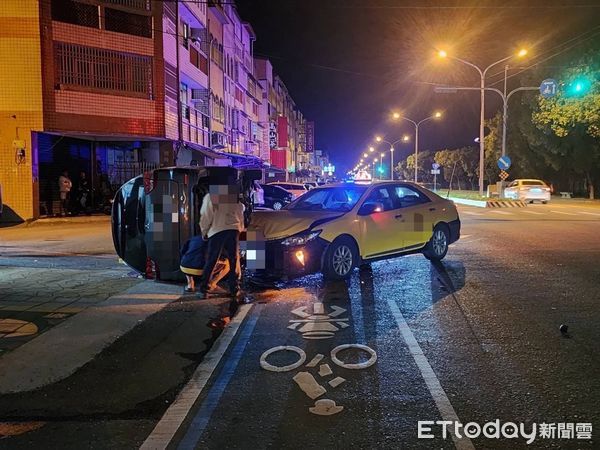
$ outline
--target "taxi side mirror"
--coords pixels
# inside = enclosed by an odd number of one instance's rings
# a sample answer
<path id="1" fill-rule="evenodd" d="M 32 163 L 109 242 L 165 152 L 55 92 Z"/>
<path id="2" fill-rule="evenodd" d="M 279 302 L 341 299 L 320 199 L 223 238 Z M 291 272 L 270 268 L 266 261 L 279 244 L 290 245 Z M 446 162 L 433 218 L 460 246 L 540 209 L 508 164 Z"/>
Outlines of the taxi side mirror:
<path id="1" fill-rule="evenodd" d="M 380 202 L 366 202 L 359 208 L 358 213 L 358 215 L 364 216 L 373 214 L 375 213 L 384 211 L 384 205 Z"/>

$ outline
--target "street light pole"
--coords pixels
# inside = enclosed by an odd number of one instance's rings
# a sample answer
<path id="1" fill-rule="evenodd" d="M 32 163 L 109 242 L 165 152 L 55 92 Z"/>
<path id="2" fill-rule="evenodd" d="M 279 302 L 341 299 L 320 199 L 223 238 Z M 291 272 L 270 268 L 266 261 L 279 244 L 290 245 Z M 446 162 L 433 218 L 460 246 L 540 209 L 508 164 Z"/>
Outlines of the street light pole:
<path id="1" fill-rule="evenodd" d="M 480 153 L 479 176 L 479 195 L 483 196 L 484 179 L 483 181 L 484 171 L 485 154 L 484 133 L 485 109 L 485 78 L 488 70 L 497 65 L 512 59 L 515 55 L 511 55 L 501 59 L 489 65 L 483 70 L 476 65 L 472 63 L 457 57 L 448 55 L 445 51 L 441 50 L 438 54 L 441 58 L 449 57 L 464 64 L 474 68 L 480 75 L 480 138 Z M 525 50 L 521 50 L 517 56 L 525 56 L 528 52 Z"/>
<path id="2" fill-rule="evenodd" d="M 419 138 L 419 129 L 420 125 L 432 119 L 439 118 L 443 115 L 438 111 L 432 115 L 417 122 L 411 119 L 396 113 L 392 116 L 396 119 L 402 119 L 407 121 L 413 124 L 415 128 L 415 138 L 414 163 L 415 169 L 414 178 L 414 182 L 417 183 L 418 179 L 418 160 Z"/>

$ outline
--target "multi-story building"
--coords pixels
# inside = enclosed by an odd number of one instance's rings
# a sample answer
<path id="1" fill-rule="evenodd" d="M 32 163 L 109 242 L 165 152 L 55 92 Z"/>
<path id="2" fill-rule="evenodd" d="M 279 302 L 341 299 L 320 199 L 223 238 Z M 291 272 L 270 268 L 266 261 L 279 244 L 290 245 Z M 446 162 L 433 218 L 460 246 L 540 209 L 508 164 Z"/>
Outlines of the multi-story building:
<path id="1" fill-rule="evenodd" d="M 212 164 L 269 161 L 272 154 L 267 151 L 269 122 L 282 117 L 288 121 L 286 142 L 279 146 L 291 155 L 303 148 L 297 130 L 302 120 L 286 90 L 276 95 L 276 84 L 272 72 L 266 83 L 255 73 L 253 54 L 254 33 L 250 25 L 242 21 L 231 3 L 220 0 L 201 1 L 115 0 L 1 0 L 0 5 L 0 179 L 4 202 L 17 218 L 27 219 L 58 211 L 58 176 L 67 169 L 76 187 L 81 173 L 85 172 L 96 192 L 94 202 L 99 203 L 103 185 L 116 186 L 146 170 L 163 165 Z M 294 171 L 296 159 L 287 156 L 281 170 Z"/>

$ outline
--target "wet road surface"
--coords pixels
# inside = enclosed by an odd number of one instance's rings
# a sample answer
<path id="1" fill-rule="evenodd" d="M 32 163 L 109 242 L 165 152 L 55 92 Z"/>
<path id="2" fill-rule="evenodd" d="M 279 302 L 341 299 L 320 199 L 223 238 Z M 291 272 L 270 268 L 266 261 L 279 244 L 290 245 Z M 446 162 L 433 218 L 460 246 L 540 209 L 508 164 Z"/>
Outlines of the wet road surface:
<path id="1" fill-rule="evenodd" d="M 309 276 L 287 284 L 282 289 L 263 292 L 248 310 L 233 339 L 190 411 L 180 412 L 182 421 L 168 447 L 174 448 L 464 448 L 597 448 L 600 392 L 600 360 L 596 346 L 600 336 L 599 239 L 600 217 L 596 208 L 570 210 L 551 203 L 496 212 L 460 206 L 463 236 L 441 264 L 432 264 L 419 255 L 379 262 L 355 272 L 349 282 L 325 283 L 320 276 Z M 77 399 L 65 385 L 53 393 L 54 408 L 27 415 L 27 404 L 33 412 L 45 396 L 23 398 L 18 419 L 46 421 L 40 428 L 0 443 L 12 448 L 35 448 L 46 443 L 51 448 L 137 448 L 147 439 L 202 357 L 198 333 L 208 328 L 191 301 L 188 311 L 180 311 L 174 320 L 165 311 L 117 344 L 118 359 L 109 348 L 77 381 L 92 390 L 93 381 L 103 379 L 101 394 L 92 395 L 94 408 L 74 409 Z M 467 440 L 443 438 L 441 426 L 431 425 L 432 439 L 418 439 L 418 422 L 441 420 L 484 423 L 492 421 L 524 423 L 528 433 L 537 424 L 537 437 L 529 447 L 524 437 L 498 439 L 477 437 Z M 593 424 L 592 439 L 564 425 Z M 114 414 L 115 404 L 100 399 L 108 396 L 113 382 L 121 414 Z M 553 438 L 542 437 L 543 424 L 553 424 Z M 191 363 L 166 355 L 198 355 Z M 352 348 L 330 352 L 343 344 L 352 344 Z M 324 355 L 313 367 L 306 367 L 318 355 Z M 121 375 L 128 370 L 138 375 L 133 379 Z M 558 331 L 561 323 L 569 326 L 567 334 Z M 350 369 L 347 364 L 362 364 L 369 367 Z M 154 352 L 164 356 L 158 365 Z M 298 349 L 281 350 L 280 345 Z M 298 367 L 273 371 L 289 365 Z"/>

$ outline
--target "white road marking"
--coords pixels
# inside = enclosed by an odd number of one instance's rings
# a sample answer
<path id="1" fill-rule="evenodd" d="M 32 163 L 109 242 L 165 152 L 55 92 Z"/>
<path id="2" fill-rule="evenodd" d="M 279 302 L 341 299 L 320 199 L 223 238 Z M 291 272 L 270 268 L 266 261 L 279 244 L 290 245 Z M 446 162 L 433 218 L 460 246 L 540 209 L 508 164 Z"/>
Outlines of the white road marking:
<path id="1" fill-rule="evenodd" d="M 324 355 L 322 354 L 317 354 L 307 365 L 306 363 L 306 367 L 316 367 L 316 366 L 324 357 Z"/>
<path id="2" fill-rule="evenodd" d="M 347 380 L 342 377 L 339 377 L 339 376 L 329 381 L 328 383 L 331 387 L 335 388 L 340 385 L 346 381 Z"/>
<path id="3" fill-rule="evenodd" d="M 539 215 L 543 215 L 544 213 L 533 211 L 525 210 L 520 211 L 523 213 L 530 214 Z"/>
<path id="4" fill-rule="evenodd" d="M 600 213 L 595 213 L 582 211 L 579 213 L 583 214 L 596 216 L 600 216 Z"/>
<path id="5" fill-rule="evenodd" d="M 577 214 L 564 212 L 560 211 L 553 210 L 549 211 L 551 212 L 559 214 L 574 216 L 578 215 Z"/>
<path id="6" fill-rule="evenodd" d="M 260 360 L 260 366 L 264 369 L 269 371 L 278 372 L 283 372 L 290 371 L 302 365 L 306 360 L 306 353 L 301 349 L 295 346 L 277 346 L 267 350 L 261 355 Z M 301 357 L 294 363 L 289 365 L 283 366 L 276 366 L 272 365 L 266 361 L 267 357 L 274 353 L 279 351 L 291 351 L 296 353 Z"/>
<path id="7" fill-rule="evenodd" d="M 321 377 L 325 377 L 330 375 L 334 373 L 333 372 L 328 364 L 321 364 L 319 368 L 319 374 Z"/>
<path id="8" fill-rule="evenodd" d="M 462 422 L 458 417 L 447 395 L 443 389 L 436 375 L 424 354 L 409 326 L 395 301 L 388 297 L 387 302 L 398 326 L 402 336 L 407 345 L 410 352 L 440 413 L 442 419 L 447 421 Z M 462 450 L 474 450 L 475 448 L 470 439 L 464 436 L 458 438 L 454 432 L 453 428 L 449 427 L 452 438 L 457 449 Z"/>
<path id="9" fill-rule="evenodd" d="M 484 214 L 479 212 L 465 211 L 461 211 L 461 214 L 478 215 L 477 216 L 483 215 Z"/>
<path id="10" fill-rule="evenodd" d="M 330 356 L 333 362 L 337 365 L 344 368 L 349 369 L 354 369 L 358 370 L 365 369 L 369 367 L 374 364 L 377 360 L 377 355 L 375 351 L 369 347 L 365 345 L 359 344 L 344 344 L 338 346 L 331 350 Z M 359 363 L 345 363 L 337 358 L 337 353 L 344 350 L 352 348 L 362 350 L 370 354 L 369 360 Z"/>
<path id="11" fill-rule="evenodd" d="M 179 394 L 176 399 L 167 410 L 154 429 L 141 446 L 139 450 L 150 450 L 167 448 L 172 439 L 193 406 L 236 334 L 252 306 L 253 305 L 241 305 L 237 313 L 216 341 L 201 363 L 196 369 L 192 377 Z"/>
<path id="12" fill-rule="evenodd" d="M 327 392 L 325 388 L 320 385 L 313 376 L 313 375 L 308 372 L 303 371 L 296 374 L 293 379 L 303 392 L 309 397 L 313 400 L 321 396 Z"/>
<path id="13" fill-rule="evenodd" d="M 503 215 L 513 215 L 513 213 L 505 211 L 494 210 L 490 210 L 489 212 Z"/>
<path id="14" fill-rule="evenodd" d="M 309 410 L 312 413 L 318 415 L 332 415 L 340 412 L 345 408 L 342 406 L 337 406 L 334 400 L 327 399 L 316 400 L 314 407 L 310 407 Z"/>

